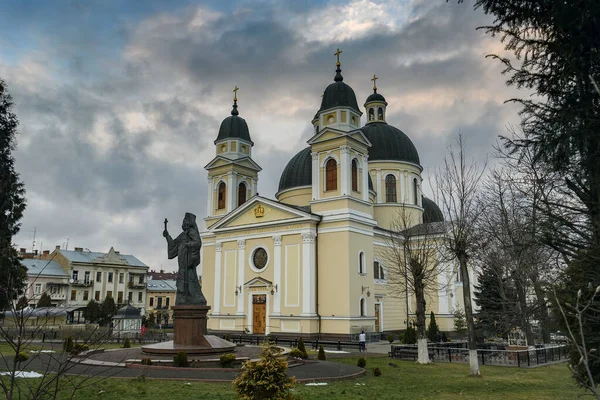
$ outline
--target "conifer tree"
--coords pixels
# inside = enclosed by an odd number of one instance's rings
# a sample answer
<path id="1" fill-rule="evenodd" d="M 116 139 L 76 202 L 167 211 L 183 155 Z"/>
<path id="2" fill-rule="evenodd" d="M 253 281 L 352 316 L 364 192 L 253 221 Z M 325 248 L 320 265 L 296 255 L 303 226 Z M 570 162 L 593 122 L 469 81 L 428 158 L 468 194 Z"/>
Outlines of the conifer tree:
<path id="1" fill-rule="evenodd" d="M 41 296 L 37 303 L 36 307 L 51 307 L 51 298 L 45 291 Z"/>
<path id="2" fill-rule="evenodd" d="M 434 342 L 438 342 L 439 340 L 439 328 L 436 321 L 434 312 L 432 311 L 431 310 L 430 317 L 430 321 L 428 329 L 428 337 L 429 341 Z"/>

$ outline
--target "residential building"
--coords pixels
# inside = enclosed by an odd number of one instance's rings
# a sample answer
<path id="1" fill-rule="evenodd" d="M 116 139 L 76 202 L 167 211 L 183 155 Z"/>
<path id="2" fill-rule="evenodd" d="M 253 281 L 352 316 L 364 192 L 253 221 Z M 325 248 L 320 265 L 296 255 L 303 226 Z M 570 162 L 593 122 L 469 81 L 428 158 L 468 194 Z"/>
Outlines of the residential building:
<path id="1" fill-rule="evenodd" d="M 147 286 L 147 295 L 146 314 L 150 315 L 152 312 L 155 316 L 156 324 L 166 325 L 174 323 L 172 318 L 173 314 L 171 308 L 175 303 L 177 289 L 176 288 L 176 280 L 148 279 Z"/>
<path id="2" fill-rule="evenodd" d="M 50 297 L 52 302 L 51 306 L 64 306 L 67 302 L 67 296 L 69 292 L 69 275 L 67 271 L 61 267 L 61 265 L 54 260 L 46 260 L 31 258 L 26 258 L 20 261 L 27 269 L 27 287 L 24 294 L 28 301 L 29 306 L 35 307 L 43 293 L 47 293 Z"/>

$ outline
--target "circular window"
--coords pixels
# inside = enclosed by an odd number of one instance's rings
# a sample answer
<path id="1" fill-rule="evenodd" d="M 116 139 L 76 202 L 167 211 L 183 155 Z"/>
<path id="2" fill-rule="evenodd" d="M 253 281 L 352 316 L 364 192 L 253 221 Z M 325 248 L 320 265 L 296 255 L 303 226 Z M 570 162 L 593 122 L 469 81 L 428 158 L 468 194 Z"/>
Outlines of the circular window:
<path id="1" fill-rule="evenodd" d="M 261 248 L 258 248 L 253 252 L 252 259 L 253 266 L 258 270 L 260 270 L 264 269 L 267 264 L 268 260 L 268 256 L 267 252 L 264 248 L 260 247 Z"/>

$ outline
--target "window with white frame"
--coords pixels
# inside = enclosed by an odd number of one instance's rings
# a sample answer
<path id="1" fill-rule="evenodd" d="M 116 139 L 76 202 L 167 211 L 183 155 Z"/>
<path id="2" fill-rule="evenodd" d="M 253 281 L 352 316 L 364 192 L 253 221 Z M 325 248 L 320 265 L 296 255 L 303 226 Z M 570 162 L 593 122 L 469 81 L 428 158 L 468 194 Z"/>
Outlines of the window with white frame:
<path id="1" fill-rule="evenodd" d="M 84 282 L 85 284 L 89 284 L 90 282 L 90 271 L 85 271 L 84 274 Z"/>
<path id="2" fill-rule="evenodd" d="M 362 317 L 366 316 L 366 300 L 363 298 L 361 298 L 360 301 L 360 316 Z"/>
<path id="3" fill-rule="evenodd" d="M 360 251 L 359 254 L 358 258 L 358 262 L 359 266 L 358 271 L 360 275 L 366 275 L 366 264 L 365 255 L 363 251 Z"/>
<path id="4" fill-rule="evenodd" d="M 375 260 L 373 264 L 374 275 L 374 279 L 377 280 L 383 281 L 387 279 L 384 269 L 382 265 L 379 261 Z"/>
<path id="5" fill-rule="evenodd" d="M 78 270 L 73 270 L 72 273 L 72 279 L 73 281 L 77 281 L 78 279 Z"/>
<path id="6" fill-rule="evenodd" d="M 43 286 L 39 283 L 37 283 L 35 284 L 34 293 L 36 294 L 40 294 L 41 292 L 41 286 Z"/>

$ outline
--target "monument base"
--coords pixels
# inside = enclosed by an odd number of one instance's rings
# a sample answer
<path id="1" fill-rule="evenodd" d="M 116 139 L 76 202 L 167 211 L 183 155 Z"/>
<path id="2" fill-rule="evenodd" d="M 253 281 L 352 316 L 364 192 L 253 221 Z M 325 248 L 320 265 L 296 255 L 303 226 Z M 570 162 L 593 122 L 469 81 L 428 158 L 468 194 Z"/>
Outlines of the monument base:
<path id="1" fill-rule="evenodd" d="M 215 353 L 231 352 L 235 350 L 235 344 L 213 335 L 206 335 L 207 331 L 207 314 L 210 309 L 210 306 L 194 305 L 172 306 L 174 322 L 174 340 L 166 342 L 158 343 L 142 346 L 141 348 L 144 353 L 153 354 L 176 354 L 179 352 L 184 352 L 189 355 L 195 355 Z"/>

